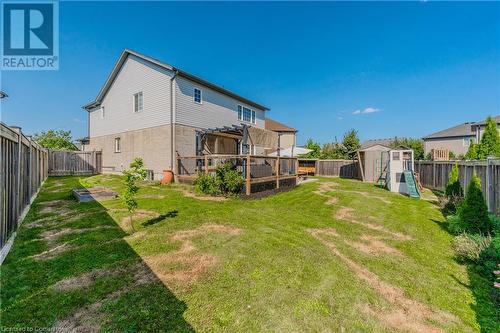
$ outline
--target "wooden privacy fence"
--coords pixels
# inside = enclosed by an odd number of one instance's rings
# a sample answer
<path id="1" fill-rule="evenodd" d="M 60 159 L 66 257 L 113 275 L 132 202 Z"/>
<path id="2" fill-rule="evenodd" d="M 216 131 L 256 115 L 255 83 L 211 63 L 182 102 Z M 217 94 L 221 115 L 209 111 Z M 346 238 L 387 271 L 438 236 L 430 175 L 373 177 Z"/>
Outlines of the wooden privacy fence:
<path id="1" fill-rule="evenodd" d="M 217 166 L 226 163 L 231 162 L 241 174 L 245 180 L 244 187 L 244 191 L 247 196 L 253 193 L 284 187 L 294 186 L 296 184 L 298 175 L 297 170 L 297 158 L 287 157 L 255 156 L 253 155 L 206 155 L 200 156 L 177 157 L 177 179 L 181 182 L 192 182 L 199 173 L 211 173 L 215 172 Z"/>
<path id="2" fill-rule="evenodd" d="M 339 160 L 299 159 L 299 171 L 306 173 L 312 173 L 318 176 L 335 176 L 343 178 L 347 178 L 356 179 L 360 178 L 359 175 L 359 165 L 357 161 L 349 160 Z M 312 167 L 312 162 L 314 163 L 314 167 Z"/>
<path id="3" fill-rule="evenodd" d="M 102 165 L 102 151 L 57 151 L 49 150 L 48 163 L 49 167 L 48 171 L 50 176 L 82 175 L 91 175 L 101 173 Z"/>
<path id="4" fill-rule="evenodd" d="M 48 152 L 28 137 L 23 135 L 20 128 L 10 127 L 0 122 L 0 155 L 0 249 L 1 247 L 0 263 L 2 262 L 12 243 L 18 226 L 28 209 L 38 190 L 48 175 Z"/>
<path id="5" fill-rule="evenodd" d="M 415 161 L 415 170 L 419 173 L 420 181 L 423 186 L 432 189 L 441 190 L 445 189 L 448 181 L 449 175 L 454 164 L 457 163 L 459 171 L 459 180 L 466 191 L 472 176 L 475 173 L 481 181 L 482 190 L 488 205 L 490 212 L 500 215 L 500 159 L 489 159 L 486 161 Z"/>

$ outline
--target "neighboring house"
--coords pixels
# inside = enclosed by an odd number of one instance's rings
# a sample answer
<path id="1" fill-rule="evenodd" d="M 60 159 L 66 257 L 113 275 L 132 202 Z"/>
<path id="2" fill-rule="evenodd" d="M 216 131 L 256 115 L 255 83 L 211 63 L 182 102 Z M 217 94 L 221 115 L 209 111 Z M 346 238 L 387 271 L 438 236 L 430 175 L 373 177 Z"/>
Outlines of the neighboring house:
<path id="1" fill-rule="evenodd" d="M 485 122 L 468 122 L 440 131 L 429 135 L 423 138 L 424 142 L 424 152 L 426 155 L 431 152 L 432 149 L 446 149 L 452 152 L 456 155 L 463 155 L 467 153 L 469 147 L 472 142 L 479 142 L 484 132 Z M 497 123 L 497 127 L 500 131 L 500 116 L 493 117 Z"/>
<path id="2" fill-rule="evenodd" d="M 8 95 L 2 91 L 0 91 L 0 98 L 4 98 L 9 96 Z"/>
<path id="3" fill-rule="evenodd" d="M 269 118 L 265 118 L 265 129 L 275 132 L 279 135 L 279 147 L 281 150 L 296 146 L 296 134 L 298 130 L 287 126 L 279 122 Z"/>
<path id="4" fill-rule="evenodd" d="M 84 150 L 102 150 L 102 163 L 104 172 L 119 172 L 126 168 L 134 157 L 143 157 L 146 168 L 153 170 L 156 178 L 160 177 L 163 169 L 177 170 L 176 156 L 194 156 L 204 154 L 238 154 L 242 153 L 263 154 L 266 149 L 277 148 L 277 134 L 265 130 L 266 107 L 160 61 L 127 49 L 122 53 L 114 68 L 94 101 L 84 106 L 88 113 L 88 134 L 90 142 Z"/>

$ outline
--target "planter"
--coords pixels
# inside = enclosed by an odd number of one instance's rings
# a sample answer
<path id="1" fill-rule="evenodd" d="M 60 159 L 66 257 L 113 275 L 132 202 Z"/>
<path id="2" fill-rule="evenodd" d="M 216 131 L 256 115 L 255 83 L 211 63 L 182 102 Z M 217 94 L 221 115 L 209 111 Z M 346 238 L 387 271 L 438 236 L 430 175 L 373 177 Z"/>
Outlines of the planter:
<path id="1" fill-rule="evenodd" d="M 162 177 L 161 183 L 162 185 L 169 184 L 173 182 L 174 176 L 173 172 L 170 170 L 163 170 L 163 179 Z"/>

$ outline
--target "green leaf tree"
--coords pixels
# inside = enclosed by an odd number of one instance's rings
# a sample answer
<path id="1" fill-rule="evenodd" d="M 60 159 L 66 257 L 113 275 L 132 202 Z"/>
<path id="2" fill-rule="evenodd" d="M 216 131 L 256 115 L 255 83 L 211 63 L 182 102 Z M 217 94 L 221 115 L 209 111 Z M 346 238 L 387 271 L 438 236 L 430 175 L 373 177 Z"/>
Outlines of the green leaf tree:
<path id="1" fill-rule="evenodd" d="M 323 159 L 344 159 L 346 158 L 345 153 L 346 149 L 341 145 L 343 144 L 335 143 L 327 143 L 323 145 L 320 158 Z"/>
<path id="2" fill-rule="evenodd" d="M 479 178 L 474 174 L 469 185 L 464 202 L 460 207 L 458 213 L 464 231 L 475 234 L 480 233 L 485 235 L 490 233 L 492 229 L 492 223 L 489 217 L 487 207 L 481 188 L 481 184 Z"/>
<path id="3" fill-rule="evenodd" d="M 39 144 L 43 147 L 55 150 L 77 150 L 77 147 L 73 144 L 71 131 L 57 130 L 47 130 L 49 131 L 37 133 L 33 135 L 33 139 Z"/>
<path id="4" fill-rule="evenodd" d="M 468 150 L 464 157 L 465 159 L 469 160 L 473 160 L 478 159 L 478 152 L 477 150 L 478 146 L 476 143 L 472 142 L 471 142 L 469 146 Z"/>
<path id="5" fill-rule="evenodd" d="M 133 214 L 138 206 L 137 201 L 134 199 L 139 190 L 137 183 L 137 181 L 145 179 L 147 175 L 142 158 L 136 157 L 130 164 L 129 169 L 123 170 L 125 190 L 122 195 L 122 200 L 128 210 L 131 228 L 135 233 L 135 229 L 133 225 Z"/>
<path id="6" fill-rule="evenodd" d="M 357 131 L 354 129 L 352 129 L 347 132 L 343 135 L 342 145 L 345 149 L 345 155 L 347 159 L 354 159 L 357 155 L 357 151 L 361 146 Z"/>
<path id="7" fill-rule="evenodd" d="M 445 193 L 450 199 L 455 200 L 461 198 L 463 195 L 463 190 L 459 180 L 459 174 L 458 165 L 459 164 L 455 163 L 452 168 L 445 191 Z"/>
<path id="8" fill-rule="evenodd" d="M 313 150 L 312 151 L 304 155 L 303 156 L 303 157 L 308 158 L 319 158 L 321 154 L 321 147 L 319 144 L 319 143 L 314 142 L 312 138 L 309 138 L 306 143 L 305 148 L 309 149 Z"/>
<path id="9" fill-rule="evenodd" d="M 478 147 L 477 151 L 478 159 L 485 159 L 489 156 L 500 156 L 500 137 L 496 122 L 492 117 L 488 117 L 486 121 L 486 126 Z"/>
<path id="10" fill-rule="evenodd" d="M 401 146 L 409 148 L 413 150 L 414 152 L 414 159 L 417 160 L 422 160 L 425 158 L 424 153 L 424 149 L 423 140 L 414 138 L 401 138 L 395 137 L 391 144 L 391 148 L 397 148 Z"/>

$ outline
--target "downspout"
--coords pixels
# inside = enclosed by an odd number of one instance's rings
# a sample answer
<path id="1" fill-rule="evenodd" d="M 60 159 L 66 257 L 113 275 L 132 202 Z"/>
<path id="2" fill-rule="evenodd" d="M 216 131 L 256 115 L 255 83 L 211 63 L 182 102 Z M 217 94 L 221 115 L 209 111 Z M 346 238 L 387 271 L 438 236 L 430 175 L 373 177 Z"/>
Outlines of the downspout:
<path id="1" fill-rule="evenodd" d="M 170 165 L 170 169 L 174 174 L 174 181 L 177 176 L 176 164 L 177 165 L 176 161 L 175 150 L 175 128 L 174 124 L 176 120 L 175 113 L 175 79 L 178 73 L 179 72 L 174 68 L 174 74 L 171 79 L 170 103 L 170 140 L 171 144 L 170 151 L 171 162 Z"/>

